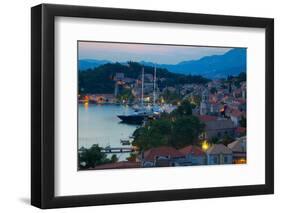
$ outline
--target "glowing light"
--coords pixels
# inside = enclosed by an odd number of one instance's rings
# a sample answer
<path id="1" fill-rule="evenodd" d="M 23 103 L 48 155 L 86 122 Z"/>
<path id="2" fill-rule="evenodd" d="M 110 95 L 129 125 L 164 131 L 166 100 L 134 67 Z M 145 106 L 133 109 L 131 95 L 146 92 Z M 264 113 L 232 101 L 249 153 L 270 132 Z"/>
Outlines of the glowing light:
<path id="1" fill-rule="evenodd" d="M 204 140 L 202 143 L 202 148 L 205 152 L 209 147 L 209 144 L 207 140 Z"/>
<path id="2" fill-rule="evenodd" d="M 87 101 L 84 102 L 84 106 L 87 110 L 89 103 L 88 101 Z"/>
<path id="3" fill-rule="evenodd" d="M 245 158 L 241 158 L 236 161 L 238 165 L 239 164 L 245 164 L 246 163 L 246 159 Z"/>
<path id="4" fill-rule="evenodd" d="M 191 96 L 190 101 L 190 103 L 196 105 L 195 99 L 194 96 Z"/>

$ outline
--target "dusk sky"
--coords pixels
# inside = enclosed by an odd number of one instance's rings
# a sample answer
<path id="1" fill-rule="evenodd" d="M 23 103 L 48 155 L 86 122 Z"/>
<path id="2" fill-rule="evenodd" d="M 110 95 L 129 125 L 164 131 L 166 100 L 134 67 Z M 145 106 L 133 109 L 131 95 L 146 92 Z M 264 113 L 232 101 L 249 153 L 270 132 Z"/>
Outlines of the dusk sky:
<path id="1" fill-rule="evenodd" d="M 193 46 L 182 46 L 160 45 L 137 44 L 119 43 L 91 42 L 81 42 L 81 40 L 78 44 L 79 52 L 79 59 L 89 59 L 108 60 L 114 62 L 139 61 L 145 61 L 157 63 L 162 64 L 176 64 L 182 61 L 193 60 L 199 59 L 205 56 L 214 55 L 220 55 L 225 53 L 232 48 L 203 47 Z"/>

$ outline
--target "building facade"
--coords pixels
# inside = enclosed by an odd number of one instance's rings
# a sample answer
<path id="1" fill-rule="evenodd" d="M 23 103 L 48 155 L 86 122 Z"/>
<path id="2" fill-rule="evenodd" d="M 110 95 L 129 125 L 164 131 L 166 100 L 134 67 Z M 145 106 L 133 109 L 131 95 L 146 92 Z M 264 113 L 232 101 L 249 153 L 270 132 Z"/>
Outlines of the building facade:
<path id="1" fill-rule="evenodd" d="M 226 145 L 220 144 L 214 144 L 206 151 L 207 159 L 207 164 L 210 165 L 230 164 L 232 164 L 233 160 L 233 154 L 232 150 L 225 146 Z"/>

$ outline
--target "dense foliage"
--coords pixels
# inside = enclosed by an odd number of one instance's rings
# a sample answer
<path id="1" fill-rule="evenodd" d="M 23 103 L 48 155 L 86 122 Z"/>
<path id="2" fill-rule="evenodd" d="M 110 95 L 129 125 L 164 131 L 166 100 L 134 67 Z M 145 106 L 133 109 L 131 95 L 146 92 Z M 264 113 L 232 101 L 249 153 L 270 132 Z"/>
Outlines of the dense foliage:
<path id="1" fill-rule="evenodd" d="M 177 148 L 182 148 L 182 147 L 196 143 L 199 135 L 204 129 L 204 124 L 200 122 L 198 118 L 192 115 L 192 106 L 188 101 L 184 101 L 179 107 L 170 114 L 163 114 L 160 119 L 150 121 L 150 122 L 143 127 L 138 128 L 134 133 L 135 139 L 133 145 L 138 147 L 140 151 L 147 150 L 154 147 L 165 146 L 171 146 Z"/>
<path id="2" fill-rule="evenodd" d="M 247 81 L 246 80 L 246 72 L 242 72 L 240 73 L 236 76 L 228 76 L 227 80 L 230 82 L 235 83 L 233 84 L 237 87 L 240 87 L 240 83 L 243 82 Z"/>
<path id="3" fill-rule="evenodd" d="M 117 96 L 117 100 L 120 102 L 123 100 L 127 102 L 129 102 L 133 101 L 134 98 L 132 93 L 130 89 L 123 88 L 119 93 Z"/>
<path id="4" fill-rule="evenodd" d="M 95 166 L 107 163 L 113 163 L 118 161 L 118 159 L 116 155 L 112 155 L 111 159 L 107 158 L 106 154 L 102 152 L 101 147 L 99 147 L 96 143 L 89 148 L 88 149 L 83 147 L 79 149 L 79 169 L 85 169 L 94 168 Z"/>
<path id="5" fill-rule="evenodd" d="M 166 90 L 161 96 L 162 99 L 165 100 L 166 103 L 170 103 L 174 105 L 175 105 L 180 101 L 182 100 L 182 96 L 179 94 L 175 92 L 172 92 L 168 90 Z"/>
<path id="6" fill-rule="evenodd" d="M 240 126 L 246 128 L 247 124 L 247 123 L 246 119 L 243 115 L 241 119 L 239 122 Z"/>

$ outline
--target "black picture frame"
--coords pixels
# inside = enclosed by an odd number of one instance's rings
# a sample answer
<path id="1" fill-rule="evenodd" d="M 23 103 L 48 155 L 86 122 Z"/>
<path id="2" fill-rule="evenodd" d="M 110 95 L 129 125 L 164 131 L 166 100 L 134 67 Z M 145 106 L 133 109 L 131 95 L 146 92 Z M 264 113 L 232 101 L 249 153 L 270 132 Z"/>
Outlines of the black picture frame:
<path id="1" fill-rule="evenodd" d="M 270 194 L 274 193 L 274 20 L 269 18 L 231 16 L 185 13 L 141 10 L 119 9 L 96 7 L 74 6 L 46 4 L 42 4 L 31 8 L 31 125 L 31 204 L 37 207 L 45 209 L 52 208 L 114 204 L 147 202 L 205 198 L 216 198 L 220 197 Z M 92 18 L 154 22 L 191 24 L 244 27 L 257 28 L 264 28 L 266 36 L 265 61 L 266 108 L 265 167 L 265 184 L 259 185 L 231 186 L 210 188 L 188 189 L 121 193 L 64 196 L 56 197 L 54 193 L 55 187 L 55 173 L 54 169 L 55 165 L 54 154 L 55 146 L 55 101 L 54 97 L 55 93 L 54 52 L 55 48 L 54 39 L 54 21 L 57 16 L 69 17 Z"/>

